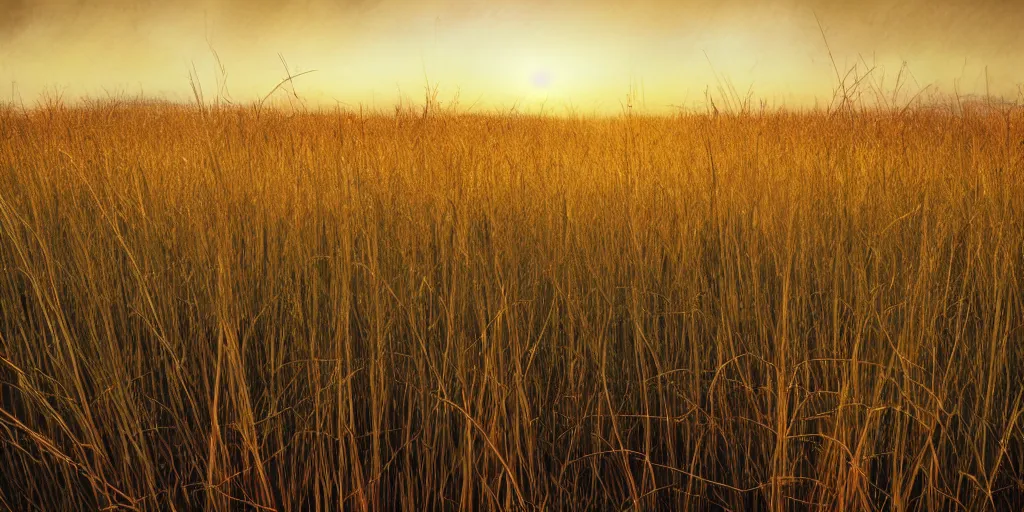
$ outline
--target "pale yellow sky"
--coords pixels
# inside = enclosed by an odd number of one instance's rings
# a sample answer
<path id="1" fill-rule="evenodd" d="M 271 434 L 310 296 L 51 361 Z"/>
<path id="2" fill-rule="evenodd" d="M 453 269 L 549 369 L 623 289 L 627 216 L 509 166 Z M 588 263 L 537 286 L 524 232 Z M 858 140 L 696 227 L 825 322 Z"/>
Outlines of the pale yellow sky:
<path id="1" fill-rule="evenodd" d="M 213 47 L 227 69 L 227 88 L 233 101 L 253 101 L 270 90 L 285 74 L 278 55 L 283 55 L 294 72 L 318 70 L 295 81 L 296 91 L 311 104 L 390 107 L 401 98 L 421 103 L 426 79 L 439 86 L 439 99 L 446 103 L 459 90 L 462 105 L 480 110 L 514 105 L 558 111 L 569 104 L 584 112 L 618 112 L 632 84 L 650 111 L 665 111 L 672 105 L 702 106 L 706 86 L 717 96 L 717 81 L 728 78 L 739 92 L 777 104 L 801 106 L 828 100 L 836 81 L 816 19 L 820 19 L 839 67 L 844 71 L 858 62 L 879 67 L 873 76 L 890 89 L 904 60 L 913 74 L 904 91 L 910 95 L 926 85 L 943 92 L 984 93 L 987 85 L 994 94 L 1014 98 L 1024 80 L 1024 2 L 1009 0 L 935 0 L 843 2 L 828 0 L 678 0 L 585 0 L 276 0 L 100 0 L 87 3 L 74 0 L 0 0 L 0 98 L 34 102 L 41 94 L 59 92 L 67 99 L 123 93 L 187 101 L 190 94 L 189 73 L 194 65 L 208 100 L 217 92 Z"/>

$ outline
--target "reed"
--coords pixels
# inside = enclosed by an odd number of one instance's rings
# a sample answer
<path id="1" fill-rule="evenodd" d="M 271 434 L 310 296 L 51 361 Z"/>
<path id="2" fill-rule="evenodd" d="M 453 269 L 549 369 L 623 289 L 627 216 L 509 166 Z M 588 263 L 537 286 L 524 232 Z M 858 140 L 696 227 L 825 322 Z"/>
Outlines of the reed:
<path id="1" fill-rule="evenodd" d="M 933 510 L 1020 509 L 1024 498 L 1024 113 L 1007 108 L 793 111 L 557 118 L 507 114 L 300 112 L 225 106 L 200 107 L 125 101 L 0 110 L 0 506 L 16 510 L 152 509 L 169 510 L 728 509 Z"/>

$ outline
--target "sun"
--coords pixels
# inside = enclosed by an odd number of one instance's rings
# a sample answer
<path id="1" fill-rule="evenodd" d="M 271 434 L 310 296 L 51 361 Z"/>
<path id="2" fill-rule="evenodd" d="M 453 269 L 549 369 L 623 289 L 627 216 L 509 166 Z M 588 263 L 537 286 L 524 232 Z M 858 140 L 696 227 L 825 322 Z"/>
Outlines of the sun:
<path id="1" fill-rule="evenodd" d="M 538 89 L 547 89 L 552 83 L 553 78 L 551 73 L 545 69 L 537 69 L 530 74 L 530 81 L 533 86 Z"/>

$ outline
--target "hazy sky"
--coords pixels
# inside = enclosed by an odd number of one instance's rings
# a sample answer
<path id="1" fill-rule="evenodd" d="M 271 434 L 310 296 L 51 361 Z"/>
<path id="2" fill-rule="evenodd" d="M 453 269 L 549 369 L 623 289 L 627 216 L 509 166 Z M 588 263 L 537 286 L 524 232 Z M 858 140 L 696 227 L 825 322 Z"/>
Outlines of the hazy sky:
<path id="1" fill-rule="evenodd" d="M 891 88 L 904 60 L 912 75 L 904 90 L 911 93 L 929 85 L 938 90 L 984 93 L 987 79 L 992 93 L 1015 98 L 1024 75 L 1024 0 L 763 0 L 293 0 L 0 0 L 0 97 L 34 101 L 43 92 L 61 92 L 66 99 L 126 92 L 186 101 L 190 95 L 189 73 L 194 67 L 208 99 L 217 92 L 214 49 L 227 69 L 227 90 L 234 101 L 252 101 L 269 91 L 285 74 L 279 55 L 286 59 L 293 73 L 316 69 L 295 81 L 297 92 L 310 103 L 372 104 L 384 109 L 402 97 L 421 102 L 426 79 L 439 86 L 439 100 L 448 101 L 458 88 L 463 106 L 540 105 L 557 108 L 570 102 L 581 110 L 618 110 L 633 83 L 652 110 L 702 103 L 706 86 L 715 92 L 717 81 L 727 79 L 738 89 L 777 104 L 804 105 L 829 97 L 837 81 L 815 17 L 821 22 L 839 68 L 878 66 L 873 77 Z"/>

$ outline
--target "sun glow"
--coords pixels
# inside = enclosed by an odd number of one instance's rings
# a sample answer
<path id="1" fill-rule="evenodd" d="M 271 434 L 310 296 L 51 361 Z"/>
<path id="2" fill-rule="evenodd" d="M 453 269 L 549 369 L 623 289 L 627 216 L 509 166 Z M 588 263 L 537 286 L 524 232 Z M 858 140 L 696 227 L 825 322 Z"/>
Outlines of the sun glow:
<path id="1" fill-rule="evenodd" d="M 250 10 L 212 0 L 192 0 L 220 8 L 165 11 L 155 7 L 132 14 L 111 8 L 85 7 L 75 23 L 52 7 L 68 0 L 47 0 L 52 8 L 38 8 L 4 33 L 4 16 L 0 16 L 0 98 L 29 103 L 54 91 L 66 100 L 125 92 L 188 102 L 193 98 L 189 75 L 195 75 L 207 97 L 224 92 L 236 103 L 260 99 L 287 75 L 280 55 L 287 59 L 289 74 L 315 69 L 279 91 L 275 98 L 294 92 L 309 104 L 381 107 L 422 101 L 425 82 L 439 86 L 438 100 L 451 101 L 458 96 L 466 108 L 569 106 L 575 110 L 618 113 L 621 97 L 640 85 L 647 109 L 671 112 L 679 105 L 701 108 L 707 91 L 718 96 L 722 83 L 771 102 L 808 106 L 832 98 L 837 75 L 821 37 L 825 29 L 836 65 L 844 72 L 854 65 L 876 68 L 872 77 L 891 87 L 905 60 L 914 78 L 903 89 L 911 93 L 933 84 L 932 90 L 951 91 L 955 80 L 960 94 L 985 93 L 1016 97 L 1022 80 L 1017 55 L 1004 49 L 1019 47 L 1017 31 L 1004 30 L 982 43 L 961 35 L 959 44 L 943 35 L 941 47 L 885 34 L 866 25 L 853 28 L 840 24 L 848 12 L 819 12 L 822 28 L 813 13 L 774 2 L 752 3 L 740 9 L 663 3 L 646 9 L 617 7 L 594 0 L 593 8 L 562 0 L 529 0 L 482 2 L 351 0 L 366 5 L 359 8 L 311 0 L 309 9 L 282 9 L 257 20 Z"/>
<path id="2" fill-rule="evenodd" d="M 530 78 L 532 84 L 539 89 L 547 89 L 552 83 L 553 78 L 551 73 L 545 69 L 539 69 L 534 71 Z"/>

